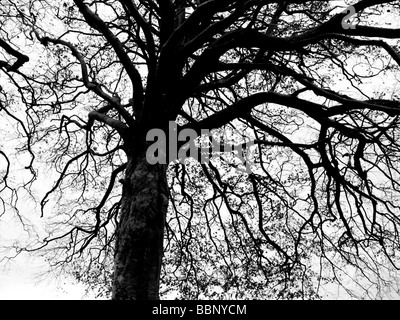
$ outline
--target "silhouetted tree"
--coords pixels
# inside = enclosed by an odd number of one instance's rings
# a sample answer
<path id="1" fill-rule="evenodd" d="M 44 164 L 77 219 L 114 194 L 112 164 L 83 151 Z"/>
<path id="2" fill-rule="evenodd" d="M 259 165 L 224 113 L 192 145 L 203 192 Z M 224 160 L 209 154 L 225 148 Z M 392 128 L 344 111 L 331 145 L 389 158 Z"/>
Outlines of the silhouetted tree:
<path id="1" fill-rule="evenodd" d="M 387 265 L 398 266 L 400 185 L 399 164 L 399 98 L 396 92 L 400 63 L 399 46 L 400 30 L 394 24 L 399 13 L 398 1 L 356 1 L 350 11 L 332 1 L 182 0 L 18 1 L 5 0 L 2 10 L 9 10 L 7 19 L 20 26 L 21 40 L 7 39 L 9 25 L 2 25 L 0 36 L 1 53 L 10 58 L 1 60 L 1 70 L 10 77 L 16 94 L 25 107 L 27 136 L 24 150 L 29 150 L 32 181 L 24 187 L 31 188 L 36 182 L 43 183 L 40 173 L 45 163 L 55 169 L 59 175 L 40 203 L 43 217 L 49 220 L 48 235 L 21 249 L 30 250 L 44 249 L 51 264 L 72 267 L 77 278 L 91 285 L 104 284 L 104 291 L 112 290 L 113 299 L 159 299 L 161 273 L 163 297 L 178 287 L 177 297 L 193 298 L 206 297 L 312 298 L 317 296 L 320 284 L 331 281 L 344 284 L 345 273 L 361 275 L 355 279 L 363 289 L 385 281 L 391 269 Z M 211 156 L 206 162 L 168 157 L 168 163 L 149 163 L 146 153 L 155 142 L 146 136 L 154 128 L 167 133 L 167 149 L 157 151 L 171 154 L 171 145 L 181 132 L 196 132 L 200 138 L 192 137 L 197 146 L 207 147 L 210 142 L 203 130 L 213 130 L 213 138 L 227 150 L 207 155 L 199 148 L 199 156 Z M 7 113 L 13 103 L 1 100 L 1 111 Z M 228 150 L 233 146 L 243 145 L 243 154 Z"/>

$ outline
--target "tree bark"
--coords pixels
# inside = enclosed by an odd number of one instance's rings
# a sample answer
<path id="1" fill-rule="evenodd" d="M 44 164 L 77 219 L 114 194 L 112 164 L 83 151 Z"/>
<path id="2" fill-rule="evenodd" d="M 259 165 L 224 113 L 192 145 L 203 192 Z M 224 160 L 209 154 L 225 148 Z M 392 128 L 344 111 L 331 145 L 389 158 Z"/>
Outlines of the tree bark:
<path id="1" fill-rule="evenodd" d="M 166 165 L 162 164 L 149 165 L 143 152 L 142 155 L 128 160 L 125 178 L 122 182 L 123 188 L 121 203 L 120 217 L 116 232 L 116 244 L 114 262 L 114 278 L 112 292 L 112 299 L 119 300 L 159 300 L 159 285 L 163 247 L 163 236 L 168 203 L 168 197 L 166 175 Z"/>

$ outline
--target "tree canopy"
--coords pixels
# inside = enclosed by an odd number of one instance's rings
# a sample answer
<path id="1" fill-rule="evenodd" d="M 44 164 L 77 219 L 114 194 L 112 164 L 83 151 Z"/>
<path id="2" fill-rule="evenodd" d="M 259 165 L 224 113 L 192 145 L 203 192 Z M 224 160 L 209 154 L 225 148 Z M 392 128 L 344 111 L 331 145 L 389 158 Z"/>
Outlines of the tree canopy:
<path id="1" fill-rule="evenodd" d="M 160 298 L 319 298 L 331 283 L 342 286 L 347 294 L 373 298 L 394 295 L 399 264 L 400 190 L 400 100 L 398 92 L 400 77 L 400 33 L 398 1 L 380 1 L 150 0 L 3 0 L 0 9 L 0 116 L 11 125 L 3 137 L 15 136 L 0 145 L 2 219 L 13 213 L 28 234 L 28 241 L 9 246 L 9 256 L 25 251 L 36 251 L 45 255 L 51 266 L 62 268 L 103 295 L 119 299 Z M 157 142 L 147 136 L 154 128 L 166 133 L 166 155 L 175 141 L 185 156 L 188 144 L 197 145 L 199 154 L 188 157 L 169 157 L 167 163 L 148 163 L 148 149 Z M 23 209 L 27 199 L 32 202 L 37 221 Z M 181 140 L 179 133 L 196 133 Z M 212 151 L 212 144 L 225 147 Z"/>

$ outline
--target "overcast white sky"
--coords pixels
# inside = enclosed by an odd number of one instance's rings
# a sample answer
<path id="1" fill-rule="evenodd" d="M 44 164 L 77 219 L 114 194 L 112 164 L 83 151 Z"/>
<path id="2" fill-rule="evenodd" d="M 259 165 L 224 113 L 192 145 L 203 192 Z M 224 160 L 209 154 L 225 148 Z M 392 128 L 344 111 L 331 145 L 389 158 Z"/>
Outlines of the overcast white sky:
<path id="1" fill-rule="evenodd" d="M 42 271 L 46 264 L 40 260 L 25 257 L 21 257 L 12 262 L 7 268 L 9 270 L 0 269 L 0 300 L 68 300 L 72 299 L 76 300 L 91 299 L 95 297 L 86 295 L 83 286 L 75 283 L 70 279 L 56 279 L 52 276 L 48 276 L 40 281 L 38 277 L 38 272 Z"/>

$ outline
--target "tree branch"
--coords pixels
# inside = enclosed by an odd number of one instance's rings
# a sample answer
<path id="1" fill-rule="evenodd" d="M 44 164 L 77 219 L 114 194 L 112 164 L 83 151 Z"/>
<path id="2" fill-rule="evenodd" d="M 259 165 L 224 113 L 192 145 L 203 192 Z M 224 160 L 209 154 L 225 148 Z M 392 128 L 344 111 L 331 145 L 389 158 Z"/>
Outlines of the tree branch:
<path id="1" fill-rule="evenodd" d="M 0 60 L 0 65 L 6 66 L 7 71 L 11 72 L 15 72 L 16 71 L 24 64 L 29 61 L 29 57 L 25 55 L 11 47 L 8 43 L 1 39 L 0 40 L 0 47 L 2 48 L 8 53 L 18 59 L 11 65 L 7 65 L 9 64 Z"/>
<path id="2" fill-rule="evenodd" d="M 105 22 L 96 14 L 88 8 L 88 6 L 84 4 L 83 0 L 74 0 L 74 2 L 78 7 L 80 11 L 83 15 L 87 23 L 93 28 L 97 30 L 102 33 L 105 38 L 107 39 L 114 49 L 121 63 L 122 64 L 131 80 L 134 90 L 133 95 L 134 103 L 139 109 L 143 102 L 143 91 L 142 80 L 140 74 L 132 62 L 125 50 L 123 44 L 119 40 L 110 30 L 107 26 Z"/>
<path id="3" fill-rule="evenodd" d="M 86 63 L 83 57 L 73 44 L 69 42 L 59 39 L 54 39 L 47 37 L 40 37 L 37 31 L 34 31 L 39 41 L 45 46 L 46 46 L 50 43 L 62 45 L 68 47 L 73 55 L 78 61 L 81 67 L 82 79 L 85 87 L 94 92 L 100 97 L 107 101 L 111 106 L 115 108 L 118 112 L 130 126 L 133 126 L 133 120 L 130 114 L 121 105 L 118 98 L 110 96 L 102 90 L 100 86 L 94 83 L 89 80 L 88 71 Z"/>

